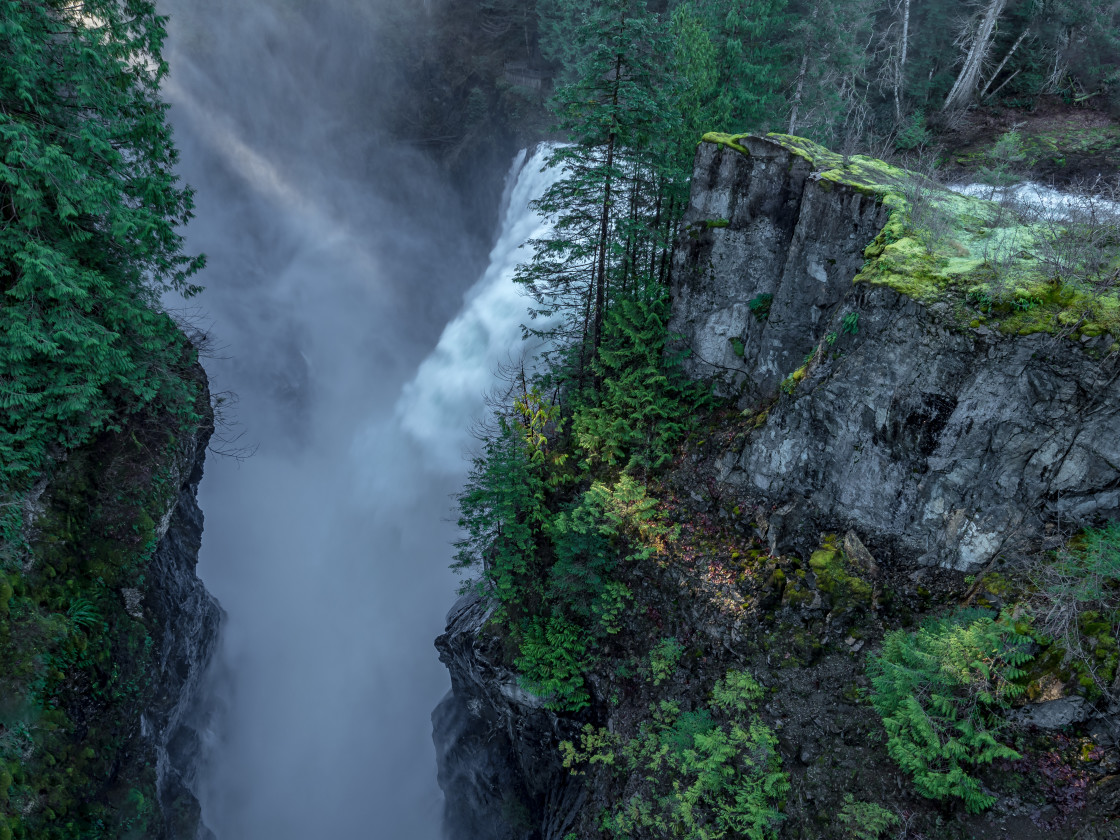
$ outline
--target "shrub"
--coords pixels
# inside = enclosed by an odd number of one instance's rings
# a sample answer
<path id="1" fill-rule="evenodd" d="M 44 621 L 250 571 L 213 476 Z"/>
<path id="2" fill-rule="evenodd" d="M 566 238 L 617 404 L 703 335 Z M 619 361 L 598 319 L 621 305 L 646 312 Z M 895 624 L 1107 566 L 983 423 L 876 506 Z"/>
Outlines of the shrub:
<path id="1" fill-rule="evenodd" d="M 628 788 L 619 805 L 604 815 L 602 826 L 608 837 L 630 837 L 647 833 L 696 840 L 731 836 L 759 840 L 775 837 L 782 799 L 789 790 L 788 776 L 782 772 L 775 734 L 753 713 L 747 721 L 763 691 L 748 673 L 731 671 L 716 684 L 709 707 L 682 712 L 677 704 L 663 701 L 652 709 L 652 718 L 641 726 L 636 738 L 624 740 L 606 730 L 585 726 L 578 744 L 569 741 L 560 745 L 566 767 L 599 763 L 610 766 Z"/>
<path id="2" fill-rule="evenodd" d="M 707 393 L 702 387 L 685 381 L 674 364 L 665 360 L 664 350 L 669 309 L 666 300 L 648 301 L 621 300 L 608 312 L 604 324 L 604 341 L 591 368 L 601 383 L 599 388 L 585 390 L 576 401 L 572 427 L 578 445 L 589 462 L 646 470 L 661 467 L 671 459 L 672 447 L 687 429 L 694 411 L 708 401 Z"/>
<path id="3" fill-rule="evenodd" d="M 871 699 L 887 730 L 889 755 L 913 778 L 917 791 L 928 798 L 943 799 L 952 796 L 961 798 L 970 812 L 982 811 L 995 801 L 967 771 L 998 758 L 1017 759 L 1019 754 L 998 740 L 998 711 L 1024 689 L 1011 681 L 1023 675 L 1020 666 L 1032 657 L 1025 647 L 1030 642 L 1002 620 L 996 621 L 987 611 L 965 610 L 952 617 L 928 620 L 917 632 L 895 631 L 885 637 L 880 655 L 870 658 L 868 668 L 873 688 Z"/>
<path id="4" fill-rule="evenodd" d="M 1042 635 L 1058 642 L 1065 650 L 1065 658 L 1088 677 L 1092 687 L 1109 696 L 1117 671 L 1120 646 L 1120 522 L 1113 522 L 1101 528 L 1088 530 L 1057 556 L 1054 561 L 1038 568 L 1033 576 L 1037 591 L 1033 606 L 1036 630 Z"/>
<path id="5" fill-rule="evenodd" d="M 925 146 L 930 140 L 932 135 L 927 128 L 925 114 L 919 110 L 909 116 L 898 132 L 895 142 L 895 148 L 900 151 L 909 151 Z"/>
<path id="6" fill-rule="evenodd" d="M 876 803 L 858 801 L 849 793 L 845 797 L 843 806 L 837 815 L 837 821 L 842 828 L 845 840 L 878 840 L 888 831 L 899 826 L 900 821 L 897 815 Z"/>
<path id="7" fill-rule="evenodd" d="M 522 624 L 521 633 L 520 652 L 515 664 L 521 675 L 522 686 L 546 699 L 549 708 L 560 711 L 577 711 L 589 705 L 590 697 L 585 684 L 584 673 L 589 664 L 588 638 L 581 628 L 559 615 L 546 618 L 540 617 L 529 618 Z"/>
<path id="8" fill-rule="evenodd" d="M 650 652 L 650 672 L 654 686 L 658 685 L 672 677 L 675 672 L 684 649 L 676 638 L 670 637 L 660 641 Z"/>

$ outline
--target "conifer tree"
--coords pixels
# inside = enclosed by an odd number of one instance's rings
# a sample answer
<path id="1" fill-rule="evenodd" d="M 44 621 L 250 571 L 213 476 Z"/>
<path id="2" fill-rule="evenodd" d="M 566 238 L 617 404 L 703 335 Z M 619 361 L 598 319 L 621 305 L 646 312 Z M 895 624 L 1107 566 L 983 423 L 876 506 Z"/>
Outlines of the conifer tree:
<path id="1" fill-rule="evenodd" d="M 531 315 L 557 319 L 541 333 L 595 352 L 601 343 L 604 316 L 608 303 L 612 270 L 636 258 L 637 249 L 633 237 L 638 219 L 650 203 L 641 190 L 652 148 L 665 142 L 673 112 L 664 96 L 669 89 L 661 57 L 663 32 L 659 19 L 636 0 L 609 0 L 577 15 L 580 25 L 573 33 L 576 48 L 572 64 L 563 75 L 571 80 L 558 89 L 553 104 L 559 128 L 572 142 L 555 150 L 549 162 L 566 173 L 536 204 L 537 209 L 556 220 L 552 237 L 533 242 L 534 256 L 519 272 L 518 281 L 524 283 L 538 304 Z"/>
<path id="2" fill-rule="evenodd" d="M 159 396 L 172 409 L 188 410 L 193 401 L 178 371 L 194 357 L 166 315 L 157 311 L 157 295 L 163 289 L 195 292 L 188 279 L 202 263 L 183 254 L 177 228 L 191 216 L 191 192 L 179 186 L 172 169 L 177 159 L 158 86 L 167 69 L 160 55 L 164 21 L 147 0 L 0 0 L 0 293 L 0 484 L 24 481 L 42 467 L 51 448 L 76 446 Z"/>

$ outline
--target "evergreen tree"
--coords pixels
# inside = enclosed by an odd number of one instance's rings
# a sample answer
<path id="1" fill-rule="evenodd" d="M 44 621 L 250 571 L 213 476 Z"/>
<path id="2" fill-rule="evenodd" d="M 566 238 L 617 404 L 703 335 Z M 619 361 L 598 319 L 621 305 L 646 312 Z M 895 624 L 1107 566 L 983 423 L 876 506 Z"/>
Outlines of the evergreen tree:
<path id="1" fill-rule="evenodd" d="M 188 279 L 202 263 L 183 254 L 177 228 L 191 216 L 191 192 L 179 186 L 172 169 L 177 158 L 158 88 L 167 68 L 160 55 L 165 22 L 146 0 L 0 0 L 0 289 L 0 483 L 24 482 L 43 466 L 51 448 L 78 446 L 100 430 L 119 425 L 122 416 L 159 398 L 171 409 L 188 412 L 194 401 L 180 373 L 194 356 L 167 316 L 157 310 L 157 296 L 164 288 L 194 293 Z"/>
<path id="2" fill-rule="evenodd" d="M 786 0 L 693 0 L 697 10 L 704 18 L 717 50 L 718 74 L 716 112 L 727 123 L 706 130 L 765 131 L 783 128 L 787 109 L 785 89 L 791 76 L 792 56 L 788 34 L 792 21 Z"/>
<path id="3" fill-rule="evenodd" d="M 672 130 L 673 110 L 665 97 L 670 88 L 662 59 L 664 31 L 657 16 L 636 0 L 607 0 L 580 16 L 581 25 L 574 35 L 576 63 L 565 73 L 572 80 L 558 89 L 553 104 L 559 128 L 572 142 L 555 150 L 549 164 L 563 168 L 564 176 L 536 203 L 537 209 L 555 220 L 554 232 L 548 239 L 531 242 L 534 258 L 522 267 L 517 279 L 525 285 L 538 304 L 530 314 L 556 320 L 537 332 L 595 353 L 601 343 L 604 316 L 609 302 L 612 276 L 624 284 L 648 245 L 640 242 L 647 212 L 658 204 L 648 185 L 658 182 L 652 163 L 654 150 L 664 148 L 667 136 L 676 136 Z M 581 370 L 589 357 L 584 355 L 578 364 Z"/>

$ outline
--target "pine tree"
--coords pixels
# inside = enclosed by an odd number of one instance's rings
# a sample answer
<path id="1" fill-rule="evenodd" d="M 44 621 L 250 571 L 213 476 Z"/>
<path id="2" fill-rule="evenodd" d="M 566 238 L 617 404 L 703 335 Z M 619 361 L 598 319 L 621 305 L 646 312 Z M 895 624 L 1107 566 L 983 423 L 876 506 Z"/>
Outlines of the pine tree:
<path id="1" fill-rule="evenodd" d="M 77 446 L 102 429 L 119 426 L 123 416 L 159 399 L 171 410 L 189 413 L 194 398 L 181 373 L 194 357 L 191 349 L 157 305 L 160 290 L 196 291 L 187 278 L 201 267 L 202 259 L 185 256 L 176 227 L 191 217 L 191 192 L 179 186 L 172 169 L 177 159 L 158 86 L 167 69 L 160 55 L 165 22 L 147 0 L 0 0 L 0 279 L 0 485 L 25 482 L 43 466 L 51 448 Z"/>
<path id="2" fill-rule="evenodd" d="M 574 32 L 573 64 L 562 76 L 571 80 L 559 88 L 552 104 L 559 128 L 572 142 L 553 153 L 550 164 L 562 168 L 564 175 L 536 204 L 537 209 L 555 220 L 554 232 L 548 239 L 533 241 L 534 258 L 521 268 L 518 278 L 537 302 L 531 316 L 555 319 L 537 332 L 581 348 L 581 369 L 601 344 L 604 318 L 612 292 L 612 278 L 624 285 L 648 252 L 648 242 L 643 241 L 647 215 L 657 206 L 657 173 L 650 161 L 670 133 L 674 112 L 664 96 L 670 90 L 662 57 L 664 32 L 659 19 L 637 0 L 609 0 L 577 15 L 580 26 Z"/>

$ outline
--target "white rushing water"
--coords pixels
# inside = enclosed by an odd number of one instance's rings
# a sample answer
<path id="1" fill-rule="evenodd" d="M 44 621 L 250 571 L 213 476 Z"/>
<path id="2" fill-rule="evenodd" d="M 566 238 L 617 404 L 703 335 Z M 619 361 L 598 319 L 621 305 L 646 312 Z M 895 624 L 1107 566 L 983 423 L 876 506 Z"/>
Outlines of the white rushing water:
<path id="1" fill-rule="evenodd" d="M 1120 203 L 1109 200 L 1100 195 L 1090 196 L 1060 190 L 1034 182 L 1028 181 L 1006 186 L 998 186 L 976 183 L 947 185 L 954 192 L 993 201 L 1011 201 L 1023 207 L 1032 209 L 1046 219 L 1059 220 L 1068 218 L 1072 215 L 1103 211 L 1113 216 L 1120 216 Z"/>
<path id="2" fill-rule="evenodd" d="M 542 229 L 526 205 L 547 183 L 538 154 L 511 184 L 506 217 L 488 269 L 469 291 L 485 261 L 464 231 L 463 216 L 440 172 L 417 154 L 378 133 L 377 39 L 386 37 L 383 20 L 424 11 L 402 1 L 383 19 L 380 12 L 391 2 L 264 0 L 239 5 L 210 0 L 167 0 L 160 7 L 170 15 L 168 98 L 185 180 L 198 190 L 196 217 L 187 230 L 188 248 L 209 255 L 198 306 L 219 348 L 205 363 L 215 389 L 237 392 L 236 417 L 256 453 L 245 461 L 210 457 L 199 496 L 207 520 L 198 572 L 227 611 L 209 699 L 218 710 L 208 736 L 208 760 L 197 783 L 205 820 L 222 840 L 372 839 L 433 840 L 439 836 L 443 802 L 436 784 L 430 713 L 447 689 L 448 678 L 432 647 L 458 583 L 448 568 L 455 536 L 451 497 L 466 471 L 462 431 L 479 412 L 494 364 L 519 352 L 525 301 L 510 282 L 518 241 Z"/>
<path id="3" fill-rule="evenodd" d="M 445 469 L 471 447 L 471 427 L 486 416 L 485 395 L 495 382 L 495 372 L 502 366 L 524 362 L 539 347 L 533 341 L 523 342 L 521 325 L 527 321 L 527 300 L 514 278 L 517 266 L 528 258 L 524 243 L 546 236 L 551 228 L 545 219 L 528 209 L 530 202 L 542 195 L 558 179 L 560 172 L 545 166 L 552 147 L 544 144 L 530 157 L 525 150 L 515 160 L 507 182 L 501 226 L 485 272 L 467 294 L 462 311 L 444 328 L 436 348 L 421 364 L 415 377 L 405 385 L 394 414 L 401 428 L 419 445 L 425 461 L 431 469 Z"/>

